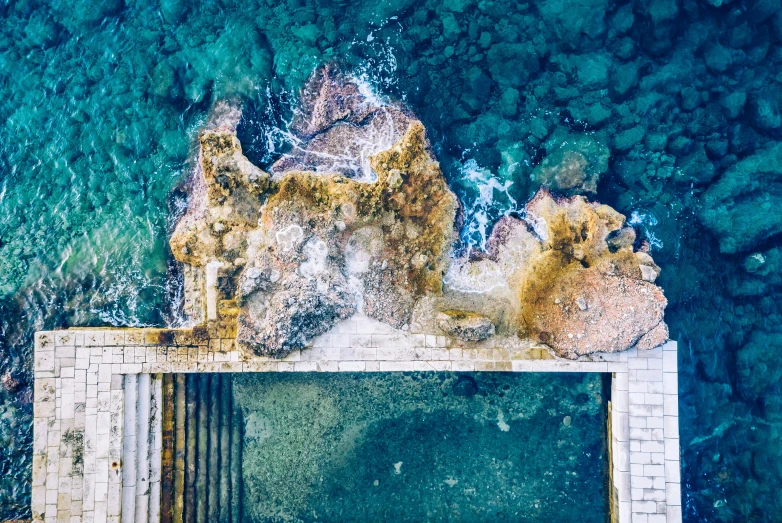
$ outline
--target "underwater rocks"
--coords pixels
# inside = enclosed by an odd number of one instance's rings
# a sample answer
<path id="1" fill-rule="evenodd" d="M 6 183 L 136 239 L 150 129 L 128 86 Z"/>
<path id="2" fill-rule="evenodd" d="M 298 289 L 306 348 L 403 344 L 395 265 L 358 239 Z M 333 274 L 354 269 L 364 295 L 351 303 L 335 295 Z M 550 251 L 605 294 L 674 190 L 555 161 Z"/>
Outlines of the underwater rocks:
<path id="1" fill-rule="evenodd" d="M 779 332 L 767 332 L 758 330 L 751 334 L 747 343 L 739 349 L 736 356 L 737 386 L 739 392 L 746 400 L 755 401 L 769 388 L 779 384 L 782 379 L 782 368 L 779 364 L 777 353 L 774 349 L 779 346 Z"/>
<path id="2" fill-rule="evenodd" d="M 744 258 L 742 270 L 733 272 L 728 275 L 728 288 L 732 296 L 764 296 L 776 287 L 782 285 L 782 247 L 775 247 L 765 251 L 751 253 Z"/>
<path id="3" fill-rule="evenodd" d="M 532 179 L 536 184 L 546 186 L 556 191 L 567 194 L 584 193 L 596 193 L 600 176 L 608 170 L 609 149 L 589 135 L 568 136 L 568 137 L 550 150 L 545 158 L 532 172 Z"/>
<path id="4" fill-rule="evenodd" d="M 761 150 L 729 167 L 718 181 L 710 186 L 703 196 L 703 206 L 699 215 L 704 225 L 712 231 L 719 240 L 721 252 L 733 254 L 747 250 L 776 234 L 782 232 L 782 215 L 779 211 L 782 206 L 782 143 L 778 143 L 770 147 Z"/>
<path id="5" fill-rule="evenodd" d="M 291 129 L 298 134 L 297 149 L 273 164 L 273 176 L 252 165 L 243 154 L 235 131 L 236 110 L 221 104 L 200 136 L 199 166 L 191 183 L 188 213 L 178 223 L 170 244 L 176 258 L 201 274 L 189 288 L 205 287 L 206 300 L 191 299 L 188 303 L 207 302 L 204 320 L 235 322 L 236 342 L 257 354 L 281 357 L 307 344 L 353 314 L 362 313 L 398 329 L 414 332 L 439 332 L 465 343 L 484 343 L 493 336 L 538 340 L 549 345 L 559 356 L 573 358 L 593 352 L 617 352 L 631 347 L 652 348 L 666 341 L 668 333 L 662 317 L 667 300 L 653 283 L 660 271 L 647 252 L 635 252 L 636 236 L 623 217 L 608 206 L 587 202 L 582 196 L 556 198 L 542 188 L 527 205 L 524 217 L 506 216 L 496 225 L 488 241 L 488 251 L 454 259 L 458 204 L 430 150 L 423 125 L 402 107 L 390 106 L 362 91 L 360 84 L 329 67 L 316 72 L 306 89 L 302 109 Z M 541 178 L 561 190 L 593 190 L 607 163 L 607 149 L 590 137 L 582 136 L 560 144 L 538 171 Z M 389 117 L 406 129 L 379 136 L 369 129 L 380 119 Z M 333 155 L 343 144 L 364 144 L 362 150 L 343 149 L 343 163 L 318 162 Z"/>

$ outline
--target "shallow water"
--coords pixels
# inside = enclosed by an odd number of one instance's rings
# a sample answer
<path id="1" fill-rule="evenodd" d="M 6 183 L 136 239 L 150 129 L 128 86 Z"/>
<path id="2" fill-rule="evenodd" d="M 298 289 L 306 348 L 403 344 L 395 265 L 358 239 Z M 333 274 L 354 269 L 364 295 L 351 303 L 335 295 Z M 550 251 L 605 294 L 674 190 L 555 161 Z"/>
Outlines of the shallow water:
<path id="1" fill-rule="evenodd" d="M 652 245 L 669 305 L 666 316 L 673 338 L 680 342 L 681 436 L 685 517 L 689 521 L 773 521 L 782 506 L 782 367 L 776 354 L 782 342 L 780 303 L 782 157 L 761 151 L 781 140 L 782 124 L 782 13 L 779 0 L 654 0 L 639 2 L 541 0 L 529 3 L 483 0 L 347 2 L 301 0 L 233 3 L 229 2 L 59 1 L 0 3 L 0 372 L 19 382 L 0 389 L 0 519 L 28 515 L 31 438 L 32 331 L 76 325 L 153 325 L 177 323 L 176 299 L 182 288 L 167 248 L 167 236 L 185 201 L 176 188 L 183 178 L 193 138 L 214 98 L 235 97 L 247 102 L 240 135 L 250 158 L 265 166 L 279 154 L 285 138 L 272 129 L 285 125 L 299 87 L 316 65 L 337 59 L 381 94 L 403 99 L 425 123 L 443 170 L 465 206 L 464 246 L 478 248 L 494 220 L 522 203 L 536 187 L 529 175 L 548 149 L 576 133 L 587 132 L 610 148 L 609 168 L 598 188 L 597 198 L 633 218 Z"/>
<path id="2" fill-rule="evenodd" d="M 244 429 L 242 457 L 242 520 L 257 522 L 286 521 L 518 521 L 538 522 L 561 521 L 606 522 L 608 518 L 608 467 L 606 447 L 607 406 L 600 375 L 578 375 L 487 373 L 468 374 L 446 373 L 295 375 L 283 374 L 234 375 L 234 415 L 242 416 Z"/>

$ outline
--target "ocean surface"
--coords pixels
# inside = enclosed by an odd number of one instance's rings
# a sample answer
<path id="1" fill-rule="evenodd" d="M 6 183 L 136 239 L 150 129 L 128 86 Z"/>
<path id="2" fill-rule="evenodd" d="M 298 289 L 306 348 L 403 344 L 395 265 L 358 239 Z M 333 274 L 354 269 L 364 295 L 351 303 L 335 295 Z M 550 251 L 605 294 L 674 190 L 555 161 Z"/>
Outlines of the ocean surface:
<path id="1" fill-rule="evenodd" d="M 550 151 L 585 134 L 608 148 L 611 156 L 595 197 L 626 214 L 652 245 L 652 254 L 663 270 L 659 281 L 669 301 L 666 319 L 679 346 L 680 412 L 685 521 L 779 521 L 782 508 L 782 248 L 782 6 L 779 0 L 570 0 L 510 1 L 492 0 L 282 1 L 206 2 L 125 0 L 15 1 L 0 1 L 0 460 L 0 519 L 29 516 L 31 460 L 32 335 L 35 330 L 81 325 L 177 325 L 182 283 L 166 242 L 186 200 L 181 188 L 196 134 L 214 100 L 231 97 L 246 105 L 239 133 L 249 158 L 264 167 L 285 149 L 285 129 L 302 83 L 318 64 L 336 60 L 380 95 L 403 100 L 423 121 L 446 176 L 465 207 L 464 247 L 479 249 L 497 218 L 523 205 L 536 188 L 531 172 Z"/>

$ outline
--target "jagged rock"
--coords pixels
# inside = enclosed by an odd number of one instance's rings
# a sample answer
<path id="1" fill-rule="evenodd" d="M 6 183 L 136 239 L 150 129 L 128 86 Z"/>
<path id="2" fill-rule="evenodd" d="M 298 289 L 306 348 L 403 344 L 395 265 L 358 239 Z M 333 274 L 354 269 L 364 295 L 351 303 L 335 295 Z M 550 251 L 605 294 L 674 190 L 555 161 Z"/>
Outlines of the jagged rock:
<path id="1" fill-rule="evenodd" d="M 473 342 L 483 340 L 488 338 L 495 334 L 495 327 L 491 320 L 480 314 L 458 311 L 447 310 L 438 315 L 438 326 L 445 332 L 461 340 Z"/>
<path id="2" fill-rule="evenodd" d="M 647 253 L 633 251 L 634 234 L 623 232 L 626 218 L 606 205 L 589 203 L 582 197 L 556 198 L 542 188 L 527 205 L 525 218 L 506 216 L 496 225 L 488 241 L 488 256 L 479 260 L 465 261 L 450 271 L 449 285 L 467 292 L 487 295 L 511 292 L 512 298 L 507 301 L 505 326 L 522 336 L 544 341 L 560 356 L 573 358 L 592 352 L 616 352 L 635 346 L 646 348 L 658 346 L 667 339 L 667 328 L 663 322 L 663 312 L 667 303 L 660 289 L 648 281 L 650 271 L 659 274 L 659 269 Z"/>
<path id="3" fill-rule="evenodd" d="M 170 244 L 178 261 L 202 267 L 217 262 L 221 276 L 236 283 L 225 287 L 224 300 L 237 303 L 237 341 L 257 353 L 280 356 L 305 345 L 308 340 L 324 332 L 362 307 L 366 314 L 398 328 L 408 324 L 416 297 L 429 293 L 440 294 L 448 251 L 455 237 L 454 220 L 458 203 L 430 154 L 422 123 L 411 119 L 398 142 L 367 159 L 376 179 L 369 183 L 339 175 L 292 169 L 276 173 L 273 179 L 247 162 L 231 125 L 221 125 L 201 133 L 200 181 L 191 195 L 191 209 L 178 225 Z M 311 105 L 316 123 L 307 128 L 316 133 L 310 144 L 335 129 L 334 121 L 351 121 L 353 106 L 343 98 L 341 107 L 326 107 L 319 101 Z M 345 127 L 363 138 L 361 125 Z M 327 85 L 320 92 L 333 93 L 333 86 Z"/>
<path id="4" fill-rule="evenodd" d="M 521 216 L 506 216 L 497 223 L 487 243 L 487 252 L 457 259 L 451 257 L 458 203 L 431 153 L 423 125 L 401 108 L 378 105 L 352 80 L 329 69 L 317 73 L 293 128 L 300 135 L 299 151 L 275 163 L 273 177 L 254 166 L 243 155 L 235 133 L 236 112 L 222 106 L 200 137 L 200 156 L 187 213 L 178 224 L 170 245 L 177 259 L 206 273 L 200 281 L 212 282 L 212 301 L 220 304 L 206 316 L 210 321 L 235 319 L 237 343 L 258 354 L 280 357 L 305 345 L 340 321 L 359 311 L 398 329 L 439 329 L 462 342 L 481 343 L 497 334 L 546 342 L 559 356 L 576 357 L 593 352 L 655 347 L 667 339 L 667 328 L 662 321 L 666 300 L 653 282 L 660 270 L 647 252 L 634 252 L 636 236 L 623 217 L 608 206 L 587 202 L 583 197 L 555 198 L 545 188 L 538 191 Z M 603 168 L 602 147 L 585 137 L 562 149 L 540 168 L 541 177 L 555 181 L 559 190 L 590 190 Z M 328 155 L 338 143 L 353 144 L 364 140 L 367 169 L 321 169 L 327 164 L 307 165 L 308 159 Z M 375 143 L 369 129 L 391 113 L 396 125 L 407 124 L 402 133 L 384 135 Z M 575 185 L 569 157 L 581 155 L 576 169 L 583 175 Z M 362 164 L 355 149 L 345 153 L 354 166 Z"/>
<path id="5" fill-rule="evenodd" d="M 583 197 L 555 198 L 545 191 L 539 191 L 526 206 L 527 217 L 541 243 L 541 250 L 521 271 L 519 293 L 521 304 L 521 330 L 549 344 L 560 355 L 572 357 L 595 351 L 616 352 L 633 346 L 643 340 L 644 345 L 656 346 L 667 340 L 667 330 L 663 323 L 663 312 L 667 303 L 660 289 L 644 279 L 639 258 L 628 245 L 612 252 L 606 240 L 610 233 L 624 227 L 626 218 L 606 205 L 588 203 Z M 579 306 L 578 300 L 583 300 L 587 306 Z"/>
<path id="6" fill-rule="evenodd" d="M 292 171 L 281 178 L 274 194 L 270 195 L 261 214 L 259 233 L 250 237 L 245 272 L 259 273 L 280 272 L 280 280 L 269 289 L 255 289 L 240 296 L 243 306 L 239 326 L 238 341 L 253 345 L 255 329 L 267 328 L 268 296 L 283 288 L 314 280 L 320 293 L 336 292 L 335 303 L 343 304 L 343 296 L 351 296 L 353 308 L 340 304 L 341 314 L 322 319 L 319 324 L 324 332 L 337 321 L 361 306 L 368 315 L 398 328 L 408 323 L 415 297 L 427 293 L 440 293 L 447 252 L 454 238 L 453 224 L 457 206 L 456 198 L 448 188 L 437 165 L 428 154 L 423 126 L 414 120 L 401 141 L 395 147 L 371 157 L 371 163 L 378 180 L 371 183 L 352 180 L 339 175 Z M 278 352 L 284 345 L 271 343 L 267 335 L 263 351 Z"/>
<path id="7" fill-rule="evenodd" d="M 371 156 L 391 147 L 401 139 L 414 118 L 400 106 L 384 103 L 370 94 L 368 85 L 362 93 L 362 85 L 344 75 L 333 66 L 326 66 L 315 73 L 303 91 L 302 106 L 290 128 L 296 140 L 291 151 L 281 157 L 271 168 L 272 173 L 279 175 L 287 171 L 297 170 L 324 173 L 338 173 L 350 178 L 372 180 L 374 175 L 369 162 Z"/>
<path id="8" fill-rule="evenodd" d="M 176 259 L 186 264 L 204 267 L 210 261 L 218 258 L 233 262 L 242 257 L 246 246 L 246 235 L 255 228 L 264 195 L 272 186 L 269 174 L 254 166 L 243 154 L 235 129 L 240 113 L 226 104 L 218 104 L 213 113 L 212 124 L 199 134 L 200 151 L 196 174 L 190 179 L 188 208 L 186 213 L 179 221 L 169 244 Z"/>
<path id="9" fill-rule="evenodd" d="M 287 279 L 278 286 L 273 293 L 259 295 L 260 299 L 252 300 L 247 303 L 247 307 L 238 317 L 238 341 L 254 349 L 256 353 L 267 355 L 283 355 L 305 346 L 309 340 L 329 330 L 337 321 L 348 318 L 356 311 L 354 295 L 348 289 L 344 279 L 337 276 L 335 281 L 309 280 L 293 277 Z"/>
<path id="10" fill-rule="evenodd" d="M 366 95 L 361 93 L 358 83 L 349 81 L 339 69 L 333 64 L 327 64 L 313 74 L 311 78 L 302 90 L 298 109 L 289 129 L 302 139 L 309 139 L 327 130 L 338 123 L 346 123 L 354 125 L 360 125 L 379 108 L 375 103 L 368 103 Z"/>

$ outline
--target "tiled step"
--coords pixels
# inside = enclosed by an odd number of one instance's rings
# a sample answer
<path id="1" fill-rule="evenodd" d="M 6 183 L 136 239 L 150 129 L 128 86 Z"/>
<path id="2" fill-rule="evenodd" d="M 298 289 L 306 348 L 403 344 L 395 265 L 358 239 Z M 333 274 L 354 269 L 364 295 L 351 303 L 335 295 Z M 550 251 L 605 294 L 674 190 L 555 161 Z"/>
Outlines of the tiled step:
<path id="1" fill-rule="evenodd" d="M 132 374 L 124 376 L 124 430 L 122 476 L 123 493 L 122 498 L 122 523 L 135 523 L 137 468 L 138 394 L 138 383 L 139 375 Z"/>
<path id="2" fill-rule="evenodd" d="M 232 406 L 232 380 L 229 375 L 209 374 L 175 374 L 171 375 L 157 375 L 148 381 L 142 376 L 127 376 L 126 381 L 125 424 L 132 429 L 125 434 L 125 458 L 123 521 L 138 523 L 176 523 L 239 522 L 241 515 L 241 456 L 243 425 L 241 417 L 233 415 Z"/>
<path id="3" fill-rule="evenodd" d="M 124 401 L 123 410 L 124 432 L 122 450 L 122 476 L 121 519 L 122 523 L 158 523 L 160 519 L 162 430 L 163 380 L 162 375 L 139 374 L 141 375 L 125 375 L 124 380 Z M 109 497 L 108 516 L 120 515 L 120 508 Z M 108 487 L 112 488 L 113 484 L 110 478 Z"/>

